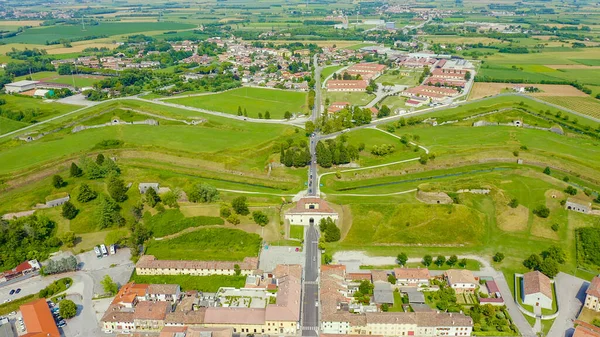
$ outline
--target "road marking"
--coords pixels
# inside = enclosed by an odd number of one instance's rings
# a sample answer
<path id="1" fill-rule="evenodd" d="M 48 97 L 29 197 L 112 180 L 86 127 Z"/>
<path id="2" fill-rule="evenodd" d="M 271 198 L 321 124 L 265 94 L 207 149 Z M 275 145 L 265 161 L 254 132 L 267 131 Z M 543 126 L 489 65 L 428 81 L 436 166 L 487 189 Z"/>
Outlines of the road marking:
<path id="1" fill-rule="evenodd" d="M 318 329 L 318 327 L 312 326 L 302 326 L 301 330 L 302 328 L 302 330 L 317 331 Z"/>

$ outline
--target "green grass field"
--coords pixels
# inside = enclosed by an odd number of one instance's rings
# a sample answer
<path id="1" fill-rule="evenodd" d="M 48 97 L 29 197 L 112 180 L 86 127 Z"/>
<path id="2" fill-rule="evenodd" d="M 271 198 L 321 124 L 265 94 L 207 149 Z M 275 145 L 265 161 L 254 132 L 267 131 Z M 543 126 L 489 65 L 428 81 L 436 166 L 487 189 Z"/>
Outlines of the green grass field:
<path id="1" fill-rule="evenodd" d="M 68 39 L 79 38 L 87 36 L 96 36 L 105 35 L 110 36 L 136 33 L 152 31 L 190 29 L 196 27 L 195 25 L 171 22 L 162 22 L 108 23 L 102 22 L 97 25 L 86 25 L 85 30 L 79 25 L 59 25 L 47 27 L 41 27 L 29 29 L 17 36 L 5 39 L 8 42 L 14 43 L 43 44 L 49 41 L 56 41 L 60 39 Z"/>
<path id="2" fill-rule="evenodd" d="M 172 239 L 150 242 L 146 248 L 146 254 L 153 255 L 158 259 L 187 260 L 209 260 L 240 261 L 247 257 L 257 257 L 262 238 L 256 234 L 251 234 L 237 229 L 215 228 L 206 228 L 178 236 Z"/>
<path id="3" fill-rule="evenodd" d="M 26 126 L 30 124 L 17 121 L 2 117 L 0 117 L 0 134 L 4 134 L 12 131 L 17 130 Z"/>
<path id="4" fill-rule="evenodd" d="M 246 277 L 242 276 L 227 276 L 221 275 L 201 276 L 179 275 L 156 275 L 154 276 L 138 275 L 134 272 L 130 280 L 140 284 L 176 284 L 180 285 L 183 291 L 194 290 L 205 292 L 217 292 L 220 287 L 230 287 L 241 288 L 244 286 Z"/>
<path id="5" fill-rule="evenodd" d="M 203 226 L 218 225 L 223 225 L 224 223 L 222 218 L 210 216 L 197 216 L 186 218 L 179 209 L 171 209 L 161 213 L 157 214 L 153 216 L 148 212 L 144 214 L 144 222 L 148 228 L 152 232 L 155 237 L 160 237 L 171 234 L 177 233 L 187 228 Z"/>
<path id="6" fill-rule="evenodd" d="M 92 86 L 97 82 L 105 78 L 104 76 L 92 75 L 58 75 L 57 72 L 44 71 L 42 72 L 35 73 L 28 75 L 17 77 L 13 80 L 16 81 L 23 80 L 30 76 L 32 80 L 42 80 L 46 82 L 58 83 L 62 84 L 73 85 L 80 88 L 83 87 L 88 87 Z"/>
<path id="7" fill-rule="evenodd" d="M 78 106 L 53 102 L 48 102 L 38 98 L 18 96 L 8 95 L 0 95 L 0 97 L 7 102 L 0 108 L 13 111 L 20 111 L 24 113 L 33 113 L 35 116 L 35 120 L 42 121 L 51 117 L 78 109 Z"/>
<path id="8" fill-rule="evenodd" d="M 321 76 L 323 80 L 327 78 L 328 76 L 333 74 L 335 72 L 344 67 L 345 66 L 339 65 L 337 66 L 329 66 L 323 69 L 321 73 Z"/>
<path id="9" fill-rule="evenodd" d="M 305 226 L 295 225 L 290 225 L 290 232 L 289 237 L 292 238 L 300 240 L 304 240 L 304 238 Z"/>
<path id="10" fill-rule="evenodd" d="M 293 113 L 306 113 L 308 108 L 306 100 L 308 95 L 304 92 L 300 92 L 268 89 L 256 88 L 239 88 L 221 93 L 168 100 L 168 102 L 232 114 L 237 114 L 239 106 L 242 110 L 247 109 L 248 117 L 257 118 L 260 112 L 264 117 L 266 111 L 269 111 L 272 119 L 282 119 L 286 111 Z"/>
<path id="11" fill-rule="evenodd" d="M 390 135 L 380 131 L 369 129 L 363 129 L 347 133 L 348 139 L 348 143 L 358 147 L 360 143 L 365 145 L 365 149 L 360 154 L 359 163 L 362 167 L 403 160 L 419 157 L 422 152 L 422 150 L 415 152 L 413 146 L 407 146 L 401 143 L 400 140 Z M 370 153 L 373 146 L 385 145 L 383 144 L 394 145 L 396 150 L 391 154 L 383 156 L 377 156 Z"/>
<path id="12" fill-rule="evenodd" d="M 483 215 L 462 205 L 441 205 L 401 204 L 396 206 L 376 204 L 351 205 L 353 217 L 353 224 L 343 243 L 350 245 L 360 245 L 402 243 L 407 244 L 426 244 L 459 243 L 466 245 L 474 245 L 480 243 L 485 233 L 484 219 Z M 452 231 L 452 237 L 447 236 L 448 231 Z"/>
<path id="13" fill-rule="evenodd" d="M 348 102 L 352 105 L 360 105 L 362 106 L 367 104 L 375 98 L 375 95 L 369 94 L 362 92 L 327 92 L 325 89 L 324 94 L 324 100 L 328 98 L 330 103 L 337 102 Z"/>

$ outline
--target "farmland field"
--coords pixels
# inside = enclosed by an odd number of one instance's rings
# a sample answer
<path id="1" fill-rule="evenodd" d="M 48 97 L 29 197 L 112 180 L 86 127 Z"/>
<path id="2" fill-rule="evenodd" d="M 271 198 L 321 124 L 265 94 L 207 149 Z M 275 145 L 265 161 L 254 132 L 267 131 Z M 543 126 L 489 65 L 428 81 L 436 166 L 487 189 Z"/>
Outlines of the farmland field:
<path id="1" fill-rule="evenodd" d="M 337 102 L 348 102 L 352 105 L 365 105 L 375 98 L 375 95 L 364 93 L 366 92 L 329 92 L 324 89 L 324 97 L 329 99 L 330 103 Z"/>
<path id="2" fill-rule="evenodd" d="M 540 98 L 546 101 L 569 109 L 570 109 L 595 118 L 600 119 L 600 100 L 590 97 L 568 97 L 550 96 Z"/>
<path id="3" fill-rule="evenodd" d="M 101 23 L 97 25 L 88 25 L 84 31 L 80 25 L 63 25 L 47 27 L 41 27 L 28 29 L 24 32 L 14 37 L 4 39 L 8 42 L 15 43 L 44 44 L 48 41 L 55 41 L 61 39 L 68 39 L 79 38 L 87 36 L 98 36 L 103 35 L 110 36 L 143 32 L 147 31 L 170 30 L 178 30 L 194 28 L 195 25 L 171 22 L 138 22 L 134 23 Z"/>
<path id="4" fill-rule="evenodd" d="M 531 96 L 538 97 L 544 97 L 548 96 L 553 97 L 588 97 L 588 95 L 572 86 L 568 85 L 529 84 L 521 83 L 502 83 L 480 82 L 476 82 L 469 96 L 470 101 L 481 98 L 506 92 L 513 92 L 512 88 L 517 85 L 533 86 L 541 90 L 543 92 L 535 93 L 530 93 Z"/>
<path id="5" fill-rule="evenodd" d="M 256 234 L 250 234 L 240 230 L 235 229 L 215 228 L 206 228 L 178 236 L 172 239 L 157 241 L 153 241 L 146 247 L 146 254 L 153 255 L 158 259 L 189 260 L 209 260 L 232 261 L 240 261 L 247 257 L 254 257 L 258 256 L 259 247 L 261 243 L 261 237 Z"/>
<path id="6" fill-rule="evenodd" d="M 282 119 L 286 111 L 293 113 L 306 113 L 307 109 L 306 100 L 308 95 L 304 92 L 289 91 L 257 88 L 239 88 L 220 93 L 173 99 L 169 99 L 168 102 L 232 114 L 237 114 L 239 108 L 247 110 L 248 117 L 257 118 L 260 112 L 264 117 L 265 112 L 269 111 L 272 119 Z"/>

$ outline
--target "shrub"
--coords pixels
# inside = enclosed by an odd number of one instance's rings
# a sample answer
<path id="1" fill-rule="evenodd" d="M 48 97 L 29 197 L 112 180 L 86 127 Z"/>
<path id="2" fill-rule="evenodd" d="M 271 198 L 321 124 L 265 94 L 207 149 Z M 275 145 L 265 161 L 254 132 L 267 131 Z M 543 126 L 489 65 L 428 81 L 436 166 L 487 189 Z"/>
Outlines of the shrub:
<path id="1" fill-rule="evenodd" d="M 547 218 L 550 214 L 550 209 L 547 207 L 543 205 L 538 205 L 533 211 L 534 214 L 541 218 Z"/>

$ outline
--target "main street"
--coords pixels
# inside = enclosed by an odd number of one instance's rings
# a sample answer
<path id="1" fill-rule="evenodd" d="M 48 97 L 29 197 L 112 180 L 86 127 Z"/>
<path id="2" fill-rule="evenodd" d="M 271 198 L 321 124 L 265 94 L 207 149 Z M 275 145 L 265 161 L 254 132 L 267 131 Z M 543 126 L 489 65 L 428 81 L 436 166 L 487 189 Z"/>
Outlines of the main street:
<path id="1" fill-rule="evenodd" d="M 318 279 L 320 267 L 320 257 L 318 247 L 319 234 L 314 224 L 311 224 L 306 231 L 304 246 L 306 256 L 304 272 L 303 292 L 302 301 L 302 315 L 301 322 L 302 336 L 318 336 L 319 322 L 319 299 L 318 295 L 319 291 Z M 313 196 L 318 195 L 316 155 L 316 144 L 318 137 L 318 129 L 314 134 L 310 135 L 310 146 L 311 162 L 309 166 L 308 189 L 308 195 Z M 316 54 L 313 60 L 315 69 L 314 73 L 315 79 L 315 100 L 311 118 L 313 122 L 317 121 L 319 116 L 321 105 L 321 88 L 320 83 L 321 67 L 318 66 L 318 59 Z"/>

